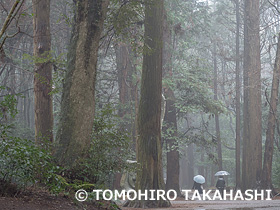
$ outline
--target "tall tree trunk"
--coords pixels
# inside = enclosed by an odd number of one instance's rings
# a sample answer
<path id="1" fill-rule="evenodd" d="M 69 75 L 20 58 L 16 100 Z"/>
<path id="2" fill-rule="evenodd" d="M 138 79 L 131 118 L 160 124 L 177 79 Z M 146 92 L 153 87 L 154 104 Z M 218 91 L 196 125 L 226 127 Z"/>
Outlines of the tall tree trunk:
<path id="1" fill-rule="evenodd" d="M 264 158 L 262 174 L 262 187 L 265 189 L 273 189 L 271 177 L 272 169 L 272 162 L 274 146 L 274 137 L 276 122 L 277 111 L 278 97 L 279 91 L 280 69 L 280 33 L 278 36 L 278 40 L 276 56 L 274 68 L 273 72 L 273 76 L 271 92 L 271 96 L 269 104 L 270 106 L 268 118 L 268 122 L 266 134 L 265 150 L 264 154 Z"/>
<path id="2" fill-rule="evenodd" d="M 67 71 L 63 88 L 61 111 L 61 118 L 59 122 L 56 142 L 55 155 L 60 164 L 74 167 L 80 157 L 83 157 L 88 150 L 91 140 L 91 136 L 94 119 L 95 103 L 95 87 L 97 60 L 98 54 L 99 42 L 109 1 L 107 0 L 98 0 L 94 1 L 88 0 L 75 0 L 75 12 L 74 23 L 68 56 L 68 62 Z"/>
<path id="3" fill-rule="evenodd" d="M 198 168 L 198 173 L 201 175 L 205 176 L 203 162 L 204 164 L 204 150 L 205 149 L 201 148 L 200 155 L 200 164 Z"/>
<path id="4" fill-rule="evenodd" d="M 194 144 L 190 144 L 187 148 L 187 170 L 188 176 L 187 174 L 188 179 L 187 184 L 188 182 L 188 188 L 191 188 L 193 186 L 194 170 Z"/>
<path id="5" fill-rule="evenodd" d="M 179 165 L 179 156 L 177 134 L 177 127 L 176 106 L 175 104 L 176 100 L 175 95 L 172 89 L 171 89 L 167 83 L 164 87 L 164 93 L 166 100 L 166 104 L 164 116 L 164 126 L 162 127 L 163 131 L 165 137 L 164 138 L 166 142 L 168 150 L 167 153 L 167 170 L 166 191 L 171 189 L 176 190 L 178 196 L 179 194 L 180 196 L 179 179 L 180 170 Z M 173 71 L 172 66 L 172 32 L 169 26 L 167 19 L 167 15 L 164 9 L 164 26 L 163 31 L 164 29 L 163 40 L 163 73 L 165 78 L 172 80 Z"/>
<path id="6" fill-rule="evenodd" d="M 33 12 L 34 42 L 34 56 L 45 60 L 41 62 L 35 64 L 34 84 L 35 110 L 35 137 L 38 144 L 43 143 L 40 141 L 47 139 L 52 142 L 53 140 L 53 111 L 52 96 L 50 93 L 52 89 L 52 65 L 48 57 L 50 55 L 51 45 L 50 22 L 50 0 L 33 0 Z"/>
<path id="7" fill-rule="evenodd" d="M 131 88 L 130 82 L 131 84 L 132 71 L 132 67 L 130 58 L 129 47 L 126 43 L 118 43 L 116 47 L 115 48 L 116 52 L 117 68 L 118 76 L 119 96 L 119 101 L 121 106 L 119 109 L 119 115 L 122 119 L 128 112 L 128 104 L 127 104 L 131 99 L 130 86 Z M 122 127 L 123 129 L 127 128 L 127 127 L 129 123 L 125 122 L 122 122 Z"/>
<path id="8" fill-rule="evenodd" d="M 186 151 L 185 149 L 182 156 L 180 156 L 180 163 L 179 161 L 180 166 L 179 183 L 180 188 L 182 189 L 186 189 L 188 185 L 187 178 L 187 162 Z"/>
<path id="9" fill-rule="evenodd" d="M 139 164 L 139 170 L 137 170 L 136 186 L 136 190 L 142 190 L 140 191 L 155 189 L 153 190 L 165 189 L 163 178 L 162 165 L 161 134 L 161 110 L 162 88 L 162 33 L 163 11 L 163 0 L 153 0 L 149 1 L 145 1 L 145 19 L 144 24 L 145 28 L 144 37 L 144 50 L 142 76 L 141 87 L 141 95 L 138 116 L 138 128 L 137 151 L 137 161 Z M 170 202 L 162 199 L 158 200 L 146 200 L 142 199 L 128 202 L 127 206 L 143 208 L 160 207 L 166 207 L 170 206 Z"/>
<path id="10" fill-rule="evenodd" d="M 119 95 L 119 101 L 120 105 L 118 114 L 121 120 L 120 130 L 126 131 L 130 133 L 132 133 L 132 131 L 131 131 L 133 123 L 128 120 L 127 116 L 131 110 L 129 110 L 130 106 L 129 105 L 132 100 L 131 95 L 131 87 L 132 71 L 132 67 L 131 63 L 129 46 L 125 43 L 120 42 L 116 45 L 115 49 L 116 53 L 117 73 L 118 77 Z M 113 185 L 114 189 L 120 189 L 120 187 L 121 173 L 116 173 L 114 178 L 114 182 Z"/>
<path id="11" fill-rule="evenodd" d="M 235 135 L 236 133 L 236 143 L 235 147 L 236 147 L 235 153 L 236 163 L 236 189 L 239 189 L 240 187 L 241 182 L 240 179 L 240 137 L 241 139 L 240 132 L 241 115 L 240 113 L 241 111 L 240 106 L 241 108 L 240 101 L 240 80 L 239 76 L 240 72 L 240 58 L 239 47 L 240 49 L 239 42 L 239 29 L 240 21 L 239 4 L 239 0 L 236 0 L 236 70 L 236 97 L 236 130 Z"/>
<path id="12" fill-rule="evenodd" d="M 166 190 L 168 190 L 172 189 L 176 191 L 178 196 L 179 194 L 180 196 L 179 181 L 179 174 L 180 170 L 179 165 L 179 157 L 177 133 L 177 121 L 176 116 L 175 97 L 174 92 L 169 88 L 165 89 L 166 104 L 166 108 L 164 120 L 164 127 L 166 128 L 163 128 L 165 136 L 166 143 L 168 148 L 167 155 L 167 173 Z"/>
<path id="13" fill-rule="evenodd" d="M 220 132 L 219 117 L 218 113 L 215 113 L 215 126 L 216 132 L 217 144 L 218 160 L 218 164 L 219 170 L 222 170 L 222 152 L 221 141 Z M 214 44 L 214 100 L 218 101 L 218 71 L 217 62 L 216 41 Z"/>
<path id="14" fill-rule="evenodd" d="M 215 177 L 212 175 L 215 174 L 217 170 L 217 166 L 216 163 L 212 163 L 211 167 L 210 171 L 211 169 L 211 174 L 212 174 L 211 178 L 211 182 L 210 185 L 213 186 L 215 185 Z M 215 151 L 216 150 L 212 151 L 215 152 Z"/>
<path id="15" fill-rule="evenodd" d="M 244 120 L 244 131 L 242 171 L 242 190 L 251 189 L 258 187 L 261 178 L 262 162 L 262 145 L 261 102 L 261 75 L 260 52 L 259 20 L 259 0 L 253 0 L 249 1 L 244 1 L 245 6 L 244 15 L 245 18 L 244 23 L 244 110 L 243 114 Z"/>
<path id="16" fill-rule="evenodd" d="M 27 127 L 30 128 L 30 123 L 31 125 L 30 121 L 30 117 L 31 119 L 30 114 L 30 105 L 31 103 L 29 90 L 26 95 L 27 99 L 27 105 L 26 109 L 27 111 L 26 112 L 27 116 L 27 120 L 26 124 L 27 122 Z"/>

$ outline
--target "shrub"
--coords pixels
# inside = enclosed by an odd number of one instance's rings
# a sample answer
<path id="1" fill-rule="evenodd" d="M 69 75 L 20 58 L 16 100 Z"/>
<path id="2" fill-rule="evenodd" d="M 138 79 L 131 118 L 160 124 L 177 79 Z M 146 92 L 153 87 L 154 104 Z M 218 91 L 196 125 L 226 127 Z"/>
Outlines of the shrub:
<path id="1" fill-rule="evenodd" d="M 56 166 L 52 158 L 49 147 L 51 145 L 45 144 L 45 148 L 40 148 L 36 146 L 34 141 L 17 137 L 12 134 L 13 125 L 9 123 L 9 120 L 15 117 L 17 113 L 16 104 L 16 95 L 8 94 L 3 96 L 2 97 L 0 103 L 0 175 L 0 194 L 16 194 L 27 186 L 37 183 L 41 183 L 48 187 L 52 192 L 57 193 L 63 189 L 62 183 L 57 175 L 60 169 L 60 168 Z M 0 86 L 0 90 L 4 88 Z"/>
<path id="2" fill-rule="evenodd" d="M 6 194 L 5 193 L 11 185 L 16 184 L 18 190 L 24 189 L 27 186 L 36 183 L 42 183 L 46 185 L 53 191 L 58 191 L 55 189 L 56 184 L 52 184 L 52 182 L 56 181 L 55 175 L 59 169 L 53 162 L 49 152 L 36 146 L 33 141 L 16 137 L 6 136 L 2 136 L 1 140 L 0 149 L 0 178 L 3 183 L 6 183 L 2 190 L 2 194 Z"/>
<path id="3" fill-rule="evenodd" d="M 118 126 L 118 117 L 113 114 L 113 110 L 110 105 L 107 105 L 95 118 L 92 136 L 92 140 L 89 151 L 86 158 L 82 159 L 78 167 L 74 172 L 72 170 L 72 179 L 76 178 L 82 180 L 86 182 L 94 183 L 100 185 L 108 184 L 113 174 L 117 172 L 122 172 L 123 169 L 127 169 L 128 165 L 126 161 L 131 155 L 130 146 L 130 139 L 127 132 L 120 130 Z"/>

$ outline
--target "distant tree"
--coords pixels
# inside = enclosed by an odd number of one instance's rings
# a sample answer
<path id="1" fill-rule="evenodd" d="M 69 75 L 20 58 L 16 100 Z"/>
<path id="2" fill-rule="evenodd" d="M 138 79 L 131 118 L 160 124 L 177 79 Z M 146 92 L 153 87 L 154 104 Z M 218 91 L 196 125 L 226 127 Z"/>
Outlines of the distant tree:
<path id="1" fill-rule="evenodd" d="M 262 187 L 265 189 L 273 189 L 272 182 L 272 162 L 274 147 L 274 140 L 276 121 L 277 108 L 279 91 L 280 69 L 280 33 L 278 36 L 278 40 L 276 56 L 273 72 L 273 78 L 272 82 L 271 95 L 269 103 L 269 108 L 268 123 L 266 133 L 266 138 L 264 156 L 262 175 Z"/>
<path id="2" fill-rule="evenodd" d="M 244 121 L 243 144 L 242 178 L 242 190 L 257 188 L 261 177 L 262 163 L 262 127 L 261 120 L 262 122 L 261 107 L 261 73 L 260 50 L 260 39 L 259 32 L 260 28 L 259 13 L 259 0 L 252 0 L 250 1 L 244 1 L 245 6 L 244 11 L 244 104 L 243 117 Z"/>
<path id="3" fill-rule="evenodd" d="M 131 86 L 132 88 L 132 71 L 133 69 L 132 60 L 130 56 L 130 47 L 126 43 L 120 42 L 115 47 L 116 54 L 117 74 L 118 79 L 119 95 L 119 100 L 120 106 L 118 112 L 118 114 L 121 120 L 120 125 L 120 130 L 123 131 L 131 132 L 131 131 L 133 127 L 133 123 L 127 119 L 127 116 L 131 114 L 130 106 L 129 106 L 132 101 Z M 121 173 L 116 173 L 115 176 L 114 180 L 114 184 L 113 184 L 115 189 L 120 189 L 120 187 Z"/>
<path id="4" fill-rule="evenodd" d="M 92 128 L 93 128 L 95 105 L 95 84 L 97 59 L 99 43 L 109 1 L 105 0 L 85 1 L 87 0 L 75 0 L 75 12 L 72 35 L 69 50 L 67 71 L 63 88 L 61 111 L 61 118 L 59 122 L 56 141 L 55 155 L 60 164 L 69 166 L 71 167 L 75 165 L 80 157 L 83 157 L 90 147 Z"/>
<path id="5" fill-rule="evenodd" d="M 164 95 L 166 99 L 166 104 L 165 108 L 164 119 L 162 128 L 164 137 L 167 147 L 167 172 L 166 187 L 166 191 L 171 189 L 176 190 L 177 194 L 180 195 L 179 180 L 179 171 L 180 173 L 179 161 L 178 134 L 177 129 L 177 119 L 176 100 L 174 92 L 170 86 L 167 81 L 163 88 L 164 90 Z M 164 13 L 163 44 L 163 70 L 164 78 L 168 80 L 172 81 L 173 76 L 172 61 L 172 32 L 169 21 L 167 19 L 167 13 L 165 10 Z"/>
<path id="6" fill-rule="evenodd" d="M 239 31 L 240 23 L 240 11 L 239 0 L 236 0 L 236 59 L 236 65 L 235 69 L 236 79 L 236 149 L 236 153 L 235 157 L 236 161 L 236 189 L 240 188 L 241 181 L 240 178 L 240 137 L 241 139 L 240 133 L 241 115 L 240 113 L 241 111 L 240 106 L 241 108 L 240 99 L 240 76 L 239 78 L 240 72 L 240 52 L 239 54 L 240 43 L 239 39 L 240 39 Z"/>
<path id="7" fill-rule="evenodd" d="M 35 102 L 34 106 L 35 112 L 35 135 L 37 143 L 39 144 L 41 139 L 47 139 L 52 142 L 53 140 L 53 108 L 51 90 L 52 92 L 52 65 L 50 59 L 51 44 L 50 23 L 50 0 L 40 1 L 42 0 L 32 0 L 34 16 L 33 14 L 34 46 L 35 65 L 34 82 L 34 92 Z"/>
<path id="8" fill-rule="evenodd" d="M 144 193 L 144 190 L 152 190 L 165 189 L 163 178 L 162 165 L 161 133 L 161 124 L 160 120 L 161 116 L 162 81 L 162 33 L 163 11 L 163 0 L 152 0 L 150 1 L 145 1 L 145 18 L 144 25 L 145 29 L 144 36 L 144 51 L 141 86 L 141 94 L 138 115 L 138 136 L 136 148 L 137 148 L 137 159 L 139 166 L 137 171 L 136 186 L 136 190 L 140 190 Z M 145 199 L 132 201 L 127 203 L 127 206 L 138 208 L 165 207 L 170 206 L 170 202 L 162 199 L 158 200 L 146 200 Z"/>
<path id="9" fill-rule="evenodd" d="M 217 142 L 218 163 L 219 170 L 221 170 L 223 169 L 222 160 L 222 148 L 221 141 L 220 130 L 219 115 L 217 111 L 215 114 L 215 126 Z M 214 69 L 213 74 L 214 72 L 214 100 L 218 101 L 218 74 L 217 57 L 217 53 L 216 40 L 214 43 L 213 62 L 214 60 Z"/>

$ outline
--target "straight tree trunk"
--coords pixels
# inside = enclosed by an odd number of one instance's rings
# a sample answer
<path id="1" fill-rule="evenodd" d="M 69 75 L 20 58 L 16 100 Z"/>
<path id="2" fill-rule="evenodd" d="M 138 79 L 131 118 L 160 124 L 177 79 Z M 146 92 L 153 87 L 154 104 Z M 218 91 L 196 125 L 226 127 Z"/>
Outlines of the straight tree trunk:
<path id="1" fill-rule="evenodd" d="M 161 128 L 163 129 L 164 139 L 166 142 L 168 150 L 167 153 L 167 170 L 166 191 L 171 189 L 176 190 L 178 196 L 180 195 L 179 180 L 180 169 L 179 160 L 178 142 L 177 137 L 178 137 L 177 132 L 177 127 L 176 106 L 175 104 L 176 100 L 175 95 L 172 89 L 171 89 L 167 83 L 164 87 L 164 95 L 166 99 L 166 103 L 164 115 L 164 126 Z M 165 78 L 171 80 L 173 75 L 172 64 L 172 32 L 168 23 L 166 11 L 164 9 L 164 26 L 163 31 L 164 29 L 163 40 L 163 73 Z"/>
<path id="2" fill-rule="evenodd" d="M 187 174 L 188 180 L 188 188 L 191 188 L 193 186 L 194 170 L 194 146 L 195 145 L 191 144 L 187 147 L 187 172 L 188 176 Z"/>
<path id="3" fill-rule="evenodd" d="M 119 95 L 119 101 L 120 105 L 119 112 L 118 114 L 121 120 L 120 130 L 126 131 L 130 133 L 132 133 L 131 128 L 132 130 L 132 123 L 128 121 L 127 116 L 131 110 L 129 110 L 130 106 L 129 105 L 132 100 L 131 95 L 131 84 L 132 72 L 132 68 L 129 50 L 129 46 L 125 43 L 120 42 L 116 45 L 115 49 L 116 53 L 117 73 L 118 77 Z M 120 189 L 120 187 L 121 173 L 116 173 L 114 178 L 114 182 L 113 185 L 114 189 Z"/>
<path id="4" fill-rule="evenodd" d="M 204 150 L 205 149 L 201 148 L 200 159 L 200 164 L 201 164 L 198 168 L 198 173 L 201 175 L 205 176 L 204 170 L 204 166 L 202 165 L 204 162 L 204 152 L 203 154 Z"/>
<path id="5" fill-rule="evenodd" d="M 184 150 L 183 154 L 180 158 L 180 163 L 179 161 L 180 167 L 179 184 L 180 188 L 182 189 L 186 189 L 188 184 L 187 179 L 187 163 L 186 150 Z"/>
<path id="6" fill-rule="evenodd" d="M 126 104 L 130 101 L 131 95 L 130 90 L 130 86 L 132 74 L 132 67 L 130 58 L 129 47 L 126 43 L 118 43 L 116 47 L 115 48 L 116 52 L 117 68 L 118 76 L 119 96 L 119 101 L 121 106 L 119 110 L 119 115 L 122 119 L 128 112 L 128 104 Z M 123 122 L 124 125 L 121 127 L 126 128 L 126 127 L 128 123 Z"/>
<path id="7" fill-rule="evenodd" d="M 216 132 L 217 144 L 218 160 L 218 164 L 219 170 L 222 170 L 222 152 L 221 141 L 220 132 L 219 117 L 218 113 L 215 113 L 215 126 Z M 214 43 L 214 100 L 218 101 L 218 73 L 217 60 L 216 43 Z"/>
<path id="8" fill-rule="evenodd" d="M 166 104 L 166 108 L 164 120 L 164 126 L 163 130 L 166 131 L 163 133 L 167 136 L 165 138 L 168 150 L 167 153 L 167 173 L 166 190 L 168 190 L 172 189 L 176 191 L 178 196 L 179 194 L 180 196 L 179 181 L 179 174 L 180 170 L 179 163 L 179 156 L 177 134 L 177 121 L 176 117 L 175 96 L 173 91 L 169 88 L 165 90 Z M 172 132 L 169 132 L 171 128 Z"/>
<path id="9" fill-rule="evenodd" d="M 145 29 L 144 36 L 144 49 L 143 64 L 141 86 L 141 95 L 138 114 L 138 125 L 137 154 L 137 158 L 138 166 L 136 182 L 136 190 L 140 190 L 144 193 L 144 190 L 152 190 L 165 189 L 163 178 L 162 165 L 161 133 L 161 110 L 162 88 L 162 33 L 163 11 L 163 0 L 153 0 L 149 1 L 145 1 L 145 18 L 144 25 Z M 162 199 L 158 200 L 142 200 L 129 201 L 126 206 L 138 208 L 147 208 L 166 207 L 170 206 L 170 202 Z"/>
<path id="10" fill-rule="evenodd" d="M 276 56 L 274 68 L 273 72 L 273 76 L 271 92 L 271 96 L 269 104 L 270 106 L 268 118 L 268 122 L 266 134 L 265 150 L 264 154 L 264 158 L 262 174 L 262 187 L 265 189 L 273 189 L 271 177 L 272 169 L 272 164 L 274 145 L 274 137 L 276 122 L 277 110 L 278 98 L 279 90 L 280 68 L 280 33 L 278 36 L 278 40 Z"/>
<path id="11" fill-rule="evenodd" d="M 260 182 L 262 167 L 262 144 L 261 103 L 261 72 L 260 53 L 259 18 L 259 0 L 252 0 L 250 1 L 244 1 L 245 6 L 244 11 L 245 20 L 244 21 L 244 110 L 243 114 L 244 122 L 243 152 L 242 171 L 242 190 L 258 188 Z"/>
<path id="12" fill-rule="evenodd" d="M 236 137 L 236 143 L 235 147 L 236 147 L 235 153 L 236 163 L 236 189 L 239 189 L 240 187 L 241 182 L 240 177 L 240 137 L 241 139 L 240 133 L 241 113 L 240 115 L 241 110 L 240 99 L 240 76 L 239 78 L 240 72 L 240 58 L 239 47 L 240 49 L 239 42 L 239 29 L 240 21 L 239 4 L 239 0 L 236 0 L 236 70 L 236 97 L 236 133 L 235 131 Z"/>
<path id="13" fill-rule="evenodd" d="M 97 60 L 98 54 L 99 42 L 107 9 L 109 2 L 108 0 L 97 0 L 93 1 L 89 0 L 75 0 L 75 12 L 74 23 L 68 56 L 68 62 L 67 71 L 63 88 L 61 108 L 61 117 L 59 122 L 56 142 L 55 155 L 59 163 L 67 166 L 74 167 L 80 157 L 84 156 L 90 147 L 92 130 L 94 121 L 95 103 L 95 87 Z"/>
<path id="14" fill-rule="evenodd" d="M 33 12 L 34 42 L 34 56 L 45 60 L 42 62 L 35 63 L 34 82 L 34 92 L 35 102 L 34 106 L 35 110 L 35 137 L 37 144 L 41 144 L 43 140 L 53 141 L 53 112 L 52 95 L 50 94 L 52 89 L 52 65 L 48 57 L 50 55 L 51 45 L 50 22 L 50 0 L 32 0 L 33 8 Z"/>

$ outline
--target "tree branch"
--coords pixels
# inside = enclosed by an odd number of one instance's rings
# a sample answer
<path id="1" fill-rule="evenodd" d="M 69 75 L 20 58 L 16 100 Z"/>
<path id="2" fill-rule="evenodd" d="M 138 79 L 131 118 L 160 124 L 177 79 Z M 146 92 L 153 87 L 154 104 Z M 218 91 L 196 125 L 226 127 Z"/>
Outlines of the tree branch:
<path id="1" fill-rule="evenodd" d="M 9 26 L 12 21 L 18 13 L 24 2 L 24 0 L 20 1 L 21 0 L 16 0 L 11 9 L 8 15 L 5 20 L 4 24 L 0 32 L 0 39 L 1 39 Z M 8 34 L 2 41 L 0 45 L 0 51 L 2 51 L 2 48 L 7 37 L 8 38 L 9 38 Z"/>

